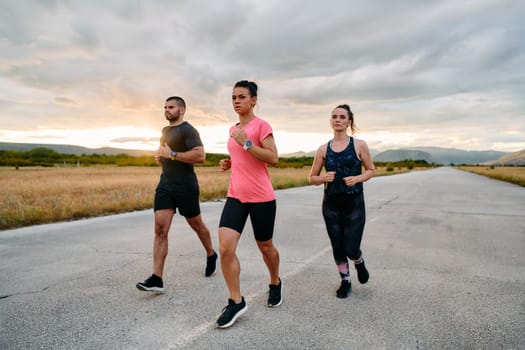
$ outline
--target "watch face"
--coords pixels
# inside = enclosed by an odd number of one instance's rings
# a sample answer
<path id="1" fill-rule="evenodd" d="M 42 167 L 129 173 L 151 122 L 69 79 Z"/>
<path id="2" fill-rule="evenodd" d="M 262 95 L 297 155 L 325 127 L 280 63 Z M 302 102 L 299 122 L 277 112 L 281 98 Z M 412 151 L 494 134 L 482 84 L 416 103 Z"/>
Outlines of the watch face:
<path id="1" fill-rule="evenodd" d="M 253 144 L 251 140 L 245 140 L 243 147 L 244 150 L 246 151 L 253 146 Z"/>

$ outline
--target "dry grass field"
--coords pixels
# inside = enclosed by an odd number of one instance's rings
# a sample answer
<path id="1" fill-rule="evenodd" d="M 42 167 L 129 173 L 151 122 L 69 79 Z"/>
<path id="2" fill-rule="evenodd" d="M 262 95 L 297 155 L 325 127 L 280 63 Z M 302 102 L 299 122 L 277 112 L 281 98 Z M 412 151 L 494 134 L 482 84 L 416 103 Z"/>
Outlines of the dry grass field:
<path id="1" fill-rule="evenodd" d="M 474 166 L 458 166 L 459 169 L 485 176 L 512 183 L 522 186 L 525 186 L 525 167 L 516 167 Z"/>
<path id="2" fill-rule="evenodd" d="M 161 172 L 160 167 L 66 167 L 40 168 L 36 167 L 28 168 L 22 167 L 18 170 L 9 167 L 0 168 L 0 230 L 4 229 L 118 213 L 151 208 L 153 203 L 154 191 Z M 218 167 L 197 167 L 196 171 L 198 176 L 201 190 L 201 202 L 225 197 L 229 178 L 229 172 L 221 172 Z M 269 168 L 274 188 L 279 189 L 308 185 L 309 166 L 302 168 Z M 388 172 L 384 169 L 378 169 L 378 175 L 405 172 L 409 169 L 398 169 Z"/>

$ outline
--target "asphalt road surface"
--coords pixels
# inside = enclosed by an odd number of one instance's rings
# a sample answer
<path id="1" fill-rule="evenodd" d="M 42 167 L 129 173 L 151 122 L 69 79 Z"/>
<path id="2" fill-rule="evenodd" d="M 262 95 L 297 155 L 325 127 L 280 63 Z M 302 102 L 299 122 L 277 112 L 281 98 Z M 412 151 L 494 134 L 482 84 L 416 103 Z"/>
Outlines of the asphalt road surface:
<path id="1" fill-rule="evenodd" d="M 525 188 L 446 167 L 431 170 L 374 178 L 365 184 L 367 219 L 362 248 L 371 276 L 368 284 L 360 285 L 352 268 L 353 293 L 345 300 L 334 297 L 340 281 L 320 212 L 322 188 L 312 186 L 278 191 L 275 243 L 280 252 L 284 302 L 280 308 L 266 308 L 268 276 L 248 223 L 237 249 L 241 264 L 241 288 L 250 308 L 231 328 L 223 330 L 215 328 L 215 322 L 227 300 L 227 293 L 220 269 L 212 278 L 204 278 L 205 254 L 196 236 L 178 214 L 170 230 L 170 248 L 164 277 L 166 294 L 156 295 L 138 291 L 134 285 L 151 274 L 153 219 L 152 210 L 71 222 L 0 231 L 0 349 L 489 349 L 525 349 Z M 218 219 L 224 202 L 202 202 L 202 213 L 217 246 Z"/>

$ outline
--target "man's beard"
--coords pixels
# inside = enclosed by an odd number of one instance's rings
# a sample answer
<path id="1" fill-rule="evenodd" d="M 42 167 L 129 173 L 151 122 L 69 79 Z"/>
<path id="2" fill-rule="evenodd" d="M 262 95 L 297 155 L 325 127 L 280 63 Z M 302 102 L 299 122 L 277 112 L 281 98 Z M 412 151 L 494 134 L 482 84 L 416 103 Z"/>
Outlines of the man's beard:
<path id="1" fill-rule="evenodd" d="M 165 115 L 165 118 L 170 122 L 175 122 L 179 120 L 180 116 L 180 114 L 173 115 L 169 114 Z"/>

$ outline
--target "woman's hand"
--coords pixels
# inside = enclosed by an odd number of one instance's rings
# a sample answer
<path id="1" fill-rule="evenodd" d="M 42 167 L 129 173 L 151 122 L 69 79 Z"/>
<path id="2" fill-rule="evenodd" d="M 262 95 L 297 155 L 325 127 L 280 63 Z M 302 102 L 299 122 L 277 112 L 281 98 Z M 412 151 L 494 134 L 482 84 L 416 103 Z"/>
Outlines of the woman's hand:
<path id="1" fill-rule="evenodd" d="M 330 172 L 326 172 L 324 178 L 324 182 L 332 182 L 334 181 L 336 172 L 334 171 L 328 171 Z"/>
<path id="2" fill-rule="evenodd" d="M 220 167 L 223 172 L 231 168 L 231 160 L 229 159 L 221 159 L 220 162 Z"/>
<path id="3" fill-rule="evenodd" d="M 357 176 L 351 176 L 343 178 L 343 180 L 346 185 L 346 186 L 351 187 L 355 185 L 359 182 Z"/>
<path id="4" fill-rule="evenodd" d="M 237 127 L 232 131 L 230 135 L 239 145 L 243 146 L 245 141 L 247 138 L 246 132 L 242 129 Z"/>

